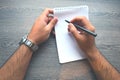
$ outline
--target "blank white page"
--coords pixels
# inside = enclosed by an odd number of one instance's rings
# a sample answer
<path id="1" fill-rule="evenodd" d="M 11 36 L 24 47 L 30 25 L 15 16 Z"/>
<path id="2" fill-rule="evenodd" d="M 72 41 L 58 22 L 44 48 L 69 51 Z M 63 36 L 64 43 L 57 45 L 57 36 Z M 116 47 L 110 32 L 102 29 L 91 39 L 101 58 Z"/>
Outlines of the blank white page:
<path id="1" fill-rule="evenodd" d="M 73 7 L 68 7 L 54 8 L 54 16 L 58 17 L 58 22 L 55 27 L 56 39 L 57 48 L 58 52 L 59 60 L 60 63 L 64 63 L 73 61 L 80 60 L 85 58 L 85 55 L 78 46 L 78 45 L 72 34 L 68 32 L 68 23 L 64 21 L 66 20 L 70 20 L 69 21 L 71 20 L 77 16 L 86 16 L 88 19 L 88 6 L 77 6 Z"/>

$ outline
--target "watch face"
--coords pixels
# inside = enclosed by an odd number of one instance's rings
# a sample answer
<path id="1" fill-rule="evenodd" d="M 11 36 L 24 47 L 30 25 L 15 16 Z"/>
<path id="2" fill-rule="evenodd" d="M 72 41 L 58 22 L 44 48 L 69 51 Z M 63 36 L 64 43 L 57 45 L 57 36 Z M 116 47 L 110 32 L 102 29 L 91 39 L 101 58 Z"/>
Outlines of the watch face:
<path id="1" fill-rule="evenodd" d="M 31 41 L 27 40 L 26 40 L 25 44 L 29 46 L 30 47 L 34 46 L 33 45 L 33 43 Z"/>

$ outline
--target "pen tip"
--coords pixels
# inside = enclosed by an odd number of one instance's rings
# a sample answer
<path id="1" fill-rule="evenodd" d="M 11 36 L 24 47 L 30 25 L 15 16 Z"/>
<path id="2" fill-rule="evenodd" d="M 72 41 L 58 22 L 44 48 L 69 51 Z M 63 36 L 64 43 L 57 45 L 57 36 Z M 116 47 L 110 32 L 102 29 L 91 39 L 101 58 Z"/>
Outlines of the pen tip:
<path id="1" fill-rule="evenodd" d="M 70 21 L 66 20 L 64 20 L 68 23 L 70 23 Z"/>

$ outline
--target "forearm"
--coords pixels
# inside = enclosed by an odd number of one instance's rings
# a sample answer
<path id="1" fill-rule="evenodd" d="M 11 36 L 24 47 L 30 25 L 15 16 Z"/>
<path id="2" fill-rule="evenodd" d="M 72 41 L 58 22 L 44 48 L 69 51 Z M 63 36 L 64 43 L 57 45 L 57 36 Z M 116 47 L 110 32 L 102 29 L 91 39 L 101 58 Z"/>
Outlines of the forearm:
<path id="1" fill-rule="evenodd" d="M 74 25 L 73 24 L 69 24 L 68 27 L 69 32 L 71 32 L 75 38 L 79 46 L 83 51 L 84 52 L 85 52 L 89 62 L 90 62 L 91 65 L 98 79 L 99 80 L 120 80 L 120 75 L 118 71 L 103 57 L 95 46 L 95 38 L 92 36 L 88 34 L 81 30 L 80 30 L 78 34 L 78 31 Z M 76 23 L 81 26 L 83 26 L 87 29 L 93 32 L 95 32 L 95 27 L 90 23 L 86 17 L 82 16 L 79 16 L 71 20 L 71 23 Z"/>
<path id="2" fill-rule="evenodd" d="M 103 57 L 97 49 L 93 49 L 95 50 L 91 53 L 88 53 L 87 56 L 90 63 L 98 79 L 99 80 L 120 80 L 120 75 L 118 71 Z"/>
<path id="3" fill-rule="evenodd" d="M 37 47 L 33 46 L 31 42 L 33 42 L 35 45 L 38 45 L 48 39 L 51 31 L 57 22 L 57 18 L 56 17 L 49 18 L 49 16 L 48 16 L 49 14 L 53 14 L 53 10 L 52 9 L 45 9 L 45 11 L 41 14 L 42 15 L 38 17 L 34 24 L 31 30 L 29 33 L 28 36 L 27 36 L 28 40 L 24 38 L 24 39 L 23 38 L 21 44 L 26 43 L 25 45 L 21 45 L 20 48 L 14 54 L 6 63 L 5 65 L 3 65 L 3 67 L 0 69 L 0 80 L 23 80 L 24 76 L 32 56 L 32 50 L 34 51 L 36 51 Z M 28 47 L 24 46 L 27 45 Z M 30 48 L 32 49 L 31 51 Z M 28 40 L 30 40 L 29 42 Z M 30 47 L 29 49 L 28 47 Z M 27 43 L 26 42 L 27 41 Z"/>
<path id="4" fill-rule="evenodd" d="M 25 75 L 25 73 L 29 64 L 30 60 L 31 60 L 32 52 L 29 48 L 24 45 L 21 45 L 19 48 L 13 55 L 5 64 L 0 70 L 0 80 L 23 80 L 23 79 Z"/>

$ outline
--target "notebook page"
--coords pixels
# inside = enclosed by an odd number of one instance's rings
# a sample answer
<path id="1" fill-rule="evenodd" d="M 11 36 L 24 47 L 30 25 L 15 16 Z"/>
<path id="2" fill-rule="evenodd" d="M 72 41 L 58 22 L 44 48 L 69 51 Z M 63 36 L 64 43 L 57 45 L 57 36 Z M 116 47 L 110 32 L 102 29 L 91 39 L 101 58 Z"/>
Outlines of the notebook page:
<path id="1" fill-rule="evenodd" d="M 54 8 L 54 16 L 58 17 L 58 22 L 55 27 L 56 38 L 56 42 L 58 51 L 59 61 L 60 63 L 64 63 L 78 60 L 84 59 L 85 57 L 84 53 L 82 52 L 78 46 L 76 41 L 72 35 L 72 34 L 68 32 L 68 23 L 64 21 L 66 20 L 70 20 L 69 21 L 77 16 L 86 16 L 88 19 L 88 6 L 78 6 L 74 7 L 66 7 L 58 8 Z"/>

